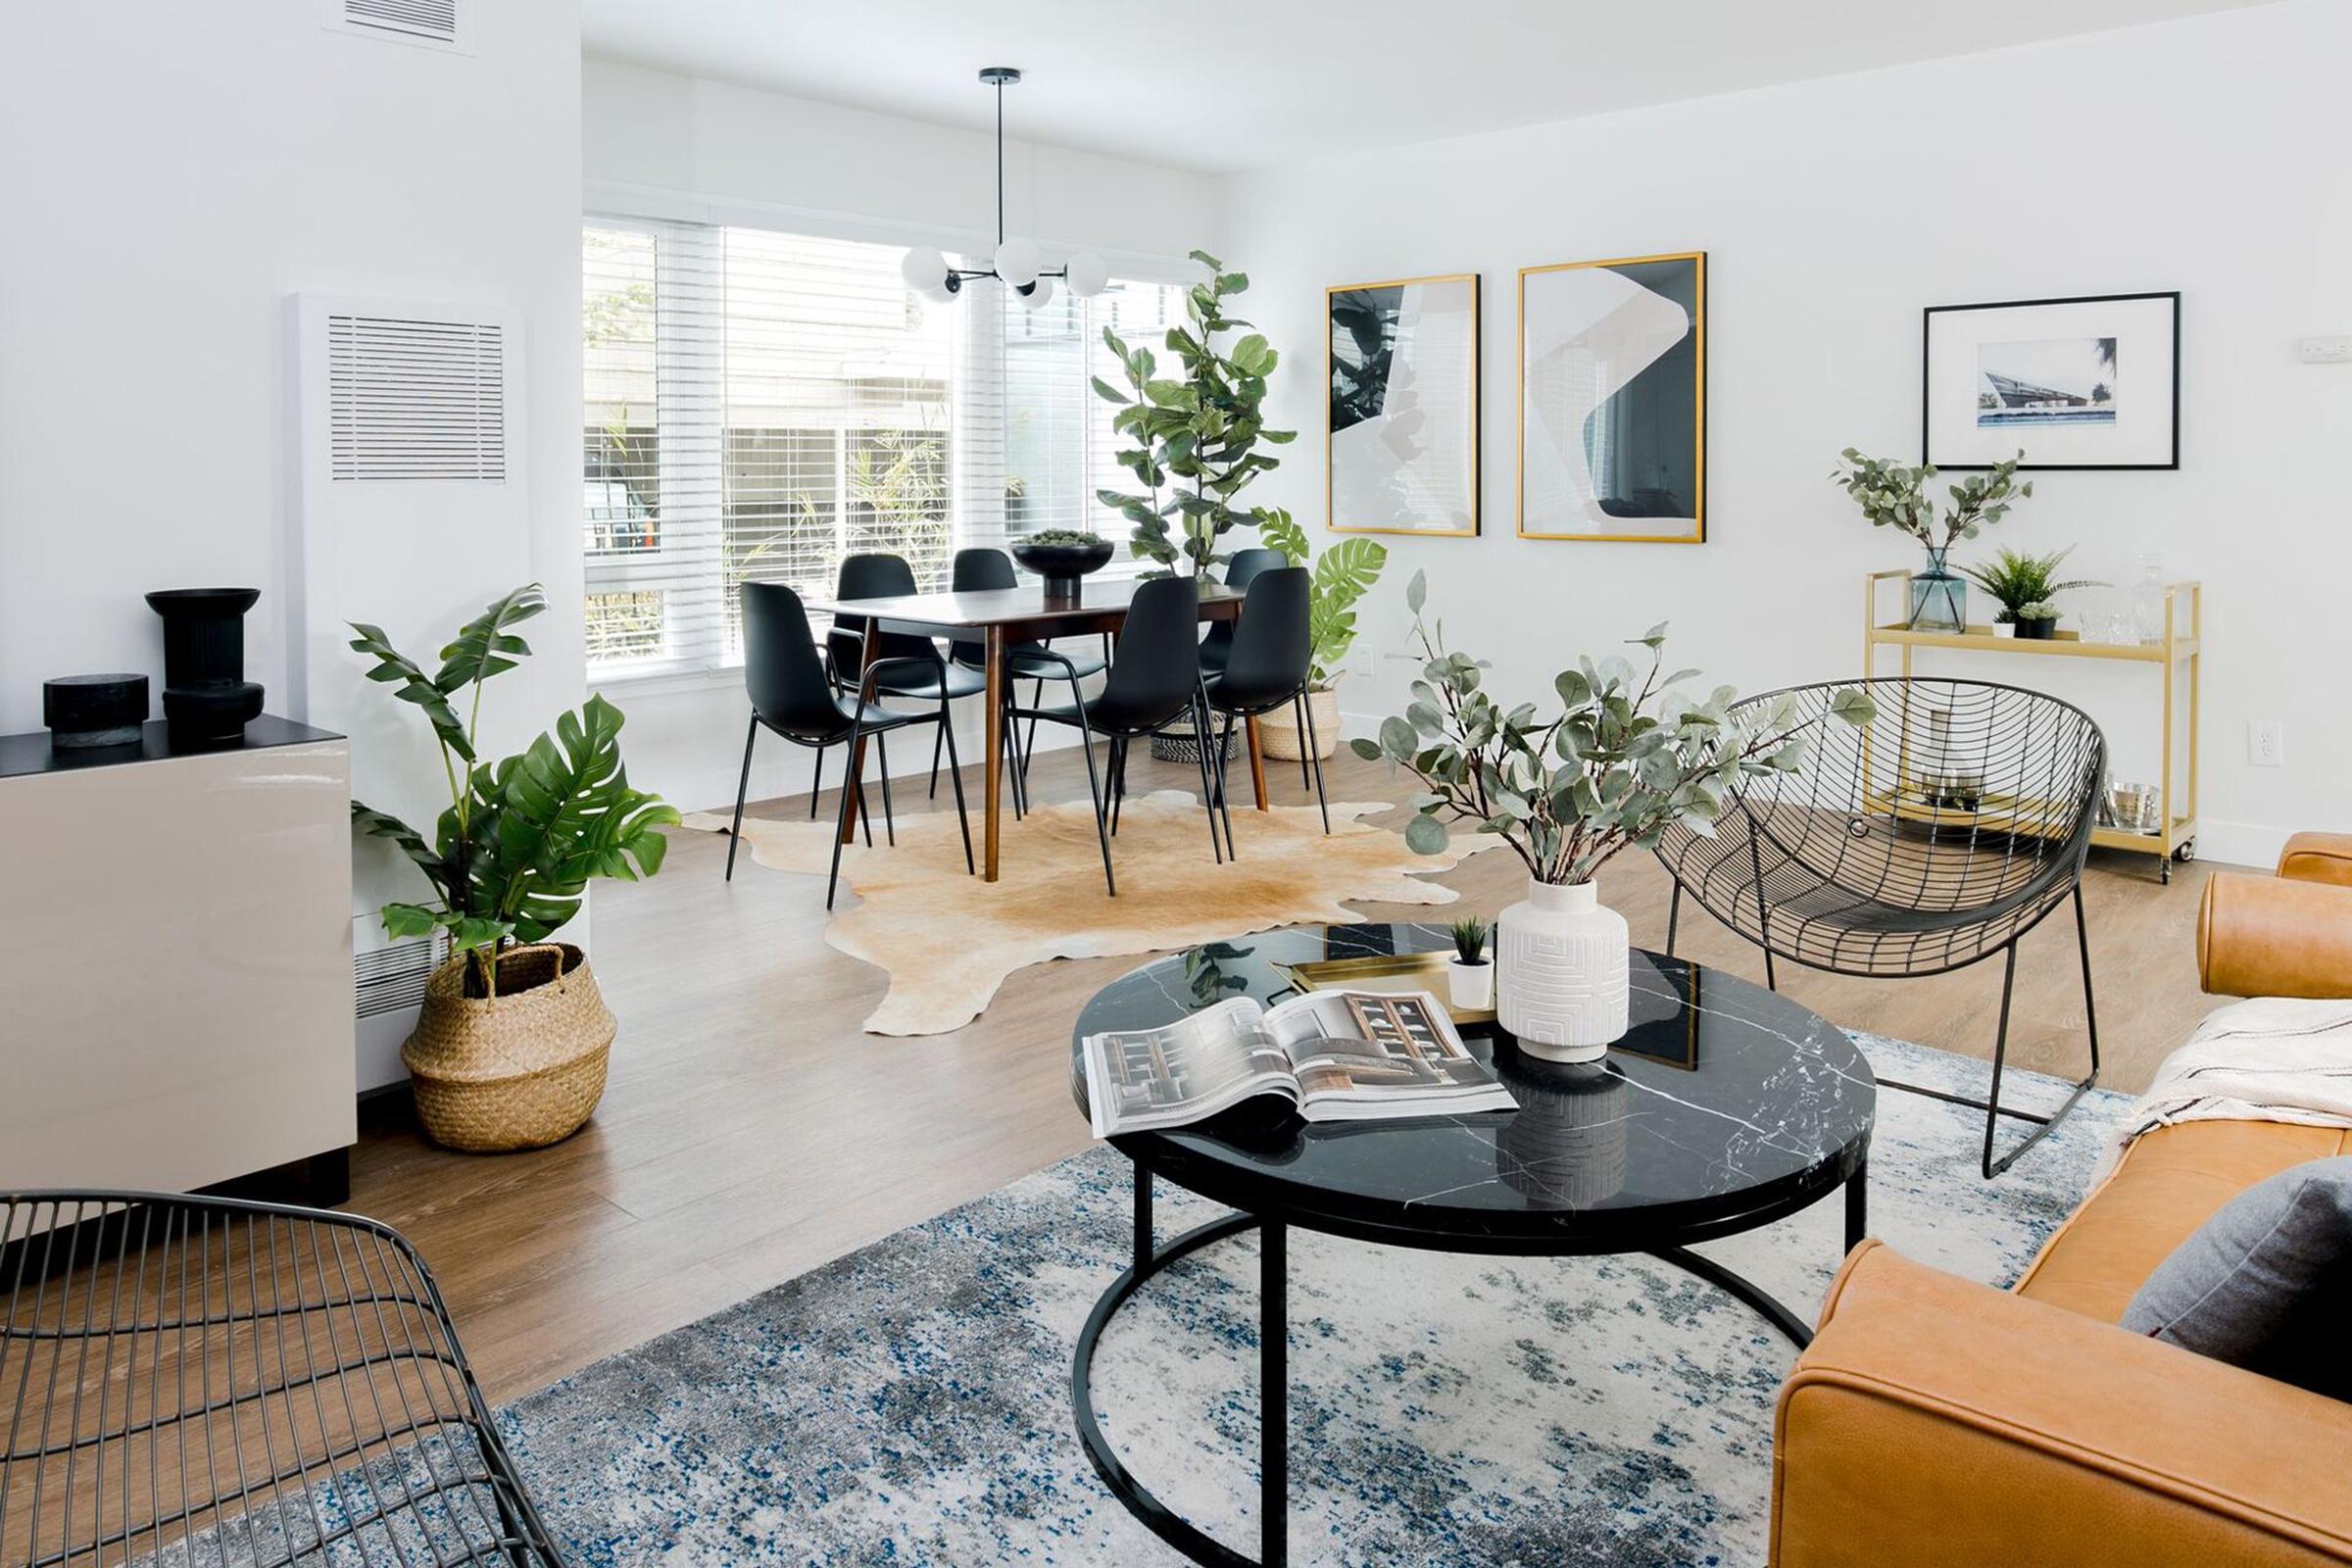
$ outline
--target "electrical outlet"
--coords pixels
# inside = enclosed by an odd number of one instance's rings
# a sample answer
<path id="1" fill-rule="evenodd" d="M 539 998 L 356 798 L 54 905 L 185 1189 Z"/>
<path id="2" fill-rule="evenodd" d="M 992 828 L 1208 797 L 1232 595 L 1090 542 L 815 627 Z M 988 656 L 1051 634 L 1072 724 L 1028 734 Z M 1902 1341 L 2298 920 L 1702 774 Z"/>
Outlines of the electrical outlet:
<path id="1" fill-rule="evenodd" d="M 2256 766 L 2278 767 L 2283 765 L 2283 725 L 2279 721 L 2255 720 L 2249 721 L 2247 739 L 2249 763 Z"/>
<path id="2" fill-rule="evenodd" d="M 2314 365 L 2352 363 L 2352 336 L 2337 335 L 2300 338 L 2296 345 L 2298 356 L 2302 363 Z"/>

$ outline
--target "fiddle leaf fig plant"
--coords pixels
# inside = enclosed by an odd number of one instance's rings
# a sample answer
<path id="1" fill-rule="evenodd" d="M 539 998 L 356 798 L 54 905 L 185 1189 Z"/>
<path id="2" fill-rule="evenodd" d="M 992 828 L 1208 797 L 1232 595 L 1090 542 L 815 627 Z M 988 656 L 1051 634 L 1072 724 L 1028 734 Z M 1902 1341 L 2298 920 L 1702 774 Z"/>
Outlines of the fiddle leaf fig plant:
<path id="1" fill-rule="evenodd" d="M 1385 546 L 1361 536 L 1340 540 L 1315 559 L 1304 531 L 1283 509 L 1268 509 L 1258 516 L 1258 534 L 1265 545 L 1281 552 L 1293 565 L 1312 564 L 1309 609 L 1309 631 L 1311 644 L 1310 688 L 1327 691 L 1334 685 L 1356 635 L 1355 606 L 1376 583 L 1389 559 Z"/>
<path id="2" fill-rule="evenodd" d="M 658 828 L 680 821 L 676 809 L 628 784 L 618 746 L 622 712 L 597 694 L 577 713 L 564 712 L 520 755 L 486 763 L 476 756 L 483 686 L 531 652 L 513 628 L 545 610 L 544 593 L 534 584 L 509 592 L 461 629 L 432 676 L 394 647 L 379 626 L 354 622 L 352 648 L 374 662 L 368 678 L 393 687 L 395 696 L 421 709 L 434 732 L 451 803 L 434 825 L 432 840 L 399 818 L 354 800 L 351 816 L 359 831 L 394 844 L 420 871 L 436 896 L 429 902 L 389 902 L 380 912 L 387 935 L 404 939 L 446 930 L 453 949 L 466 956 L 468 990 L 495 996 L 499 956 L 513 945 L 542 942 L 577 914 L 588 882 L 599 876 L 633 880 L 658 873 L 667 846 Z"/>
<path id="3" fill-rule="evenodd" d="M 1456 822 L 1501 838 L 1541 884 L 1589 882 L 1604 862 L 1628 848 L 1654 848 L 1672 825 L 1710 837 L 1730 791 L 1744 776 L 1800 771 L 1819 716 L 1799 716 L 1792 699 L 1742 708 L 1729 685 L 1693 701 L 1673 689 L 1699 673 L 1686 668 L 1660 678 L 1668 628 L 1663 622 L 1630 643 L 1646 653 L 1646 668 L 1621 656 L 1583 660 L 1554 678 L 1557 713 L 1542 718 L 1534 702 L 1505 709 L 1485 687 L 1486 663 L 1445 645 L 1442 623 L 1434 630 L 1423 616 L 1426 583 L 1418 572 L 1406 590 L 1413 633 L 1426 664 L 1404 714 L 1383 719 L 1377 740 L 1351 740 L 1356 755 L 1409 769 L 1424 786 L 1406 802 L 1418 812 L 1405 827 L 1408 846 L 1422 855 L 1442 853 Z M 1828 712 L 1838 721 L 1859 726 L 1876 713 L 1868 695 L 1857 687 L 1838 693 Z"/>
<path id="4" fill-rule="evenodd" d="M 1224 335 L 1250 323 L 1228 314 L 1227 301 L 1250 286 L 1246 273 L 1227 270 L 1218 259 L 1197 249 L 1190 256 L 1209 270 L 1209 279 L 1189 289 L 1186 323 L 1168 328 L 1163 344 L 1183 368 L 1182 378 L 1164 376 L 1151 348 L 1131 345 L 1105 326 L 1102 341 L 1120 363 L 1124 386 L 1094 376 L 1096 394 L 1119 407 L 1112 428 L 1133 443 L 1115 457 L 1135 477 L 1139 491 L 1098 490 L 1098 499 L 1132 523 L 1131 554 L 1155 563 L 1154 576 L 1183 572 L 1206 578 L 1227 558 L 1216 545 L 1238 523 L 1257 523 L 1261 514 L 1239 503 L 1242 491 L 1280 462 L 1257 448 L 1294 441 L 1297 432 L 1265 428 L 1262 413 L 1268 378 L 1280 357 L 1263 335 L 1251 330 L 1222 347 Z"/>

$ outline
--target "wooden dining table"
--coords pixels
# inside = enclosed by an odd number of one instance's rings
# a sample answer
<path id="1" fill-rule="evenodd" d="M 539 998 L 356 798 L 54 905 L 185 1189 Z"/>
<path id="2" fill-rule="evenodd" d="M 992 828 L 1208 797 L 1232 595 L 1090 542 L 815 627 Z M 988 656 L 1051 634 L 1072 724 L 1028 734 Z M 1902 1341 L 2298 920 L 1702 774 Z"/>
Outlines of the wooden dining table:
<path id="1" fill-rule="evenodd" d="M 1139 580 L 1082 578 L 1075 597 L 1048 597 L 1041 582 L 1007 589 L 848 599 L 815 595 L 806 600 L 811 610 L 830 612 L 838 623 L 867 622 L 881 630 L 977 644 L 984 650 L 984 878 L 993 882 L 999 878 L 1001 785 L 1006 648 L 1019 642 L 1116 632 L 1126 618 Z M 1199 615 L 1203 623 L 1239 619 L 1245 595 L 1222 584 L 1208 582 L 1200 589 Z M 1255 717 L 1246 720 L 1251 784 L 1257 809 L 1267 808 L 1262 751 Z M 850 760 L 847 783 L 852 798 L 840 821 L 845 843 L 856 822 L 858 781 L 862 778 L 863 739 Z"/>

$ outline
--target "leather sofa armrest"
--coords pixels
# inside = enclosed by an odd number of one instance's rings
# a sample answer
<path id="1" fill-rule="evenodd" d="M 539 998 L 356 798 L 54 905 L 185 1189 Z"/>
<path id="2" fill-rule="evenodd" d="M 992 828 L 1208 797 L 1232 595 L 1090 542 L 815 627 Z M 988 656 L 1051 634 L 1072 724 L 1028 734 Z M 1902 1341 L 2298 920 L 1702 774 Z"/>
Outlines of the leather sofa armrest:
<path id="1" fill-rule="evenodd" d="M 2288 879 L 2352 887 L 2352 835 L 2304 832 L 2291 835 L 2281 854 L 2278 867 L 2278 876 Z"/>
<path id="2" fill-rule="evenodd" d="M 2206 883 L 2198 927 L 2199 973 L 2203 990 L 2217 995 L 2334 999 L 2352 996 L 2352 886 L 2217 871 Z"/>
<path id="3" fill-rule="evenodd" d="M 1978 1286 L 1867 1243 L 1850 1257 L 1832 1290 L 1819 1334 L 1782 1389 L 1776 1424 L 1771 1562 L 1775 1568 L 1977 1568 L 1989 1563 L 2225 1565 L 2352 1564 L 2352 1487 L 2345 1484 L 2344 1455 L 2352 1450 L 2352 1407 L 2045 1303 Z"/>

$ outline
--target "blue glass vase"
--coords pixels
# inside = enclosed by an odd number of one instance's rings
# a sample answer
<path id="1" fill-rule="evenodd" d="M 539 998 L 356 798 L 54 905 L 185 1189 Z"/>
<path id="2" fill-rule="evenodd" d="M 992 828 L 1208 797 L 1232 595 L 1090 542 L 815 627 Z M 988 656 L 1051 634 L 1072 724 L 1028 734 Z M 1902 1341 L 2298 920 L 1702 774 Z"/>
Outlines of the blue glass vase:
<path id="1" fill-rule="evenodd" d="M 1966 579 L 1947 569 L 1947 549 L 1932 547 L 1927 549 L 1928 566 L 1909 578 L 1909 629 L 1934 632 L 1958 633 L 1966 631 Z"/>

